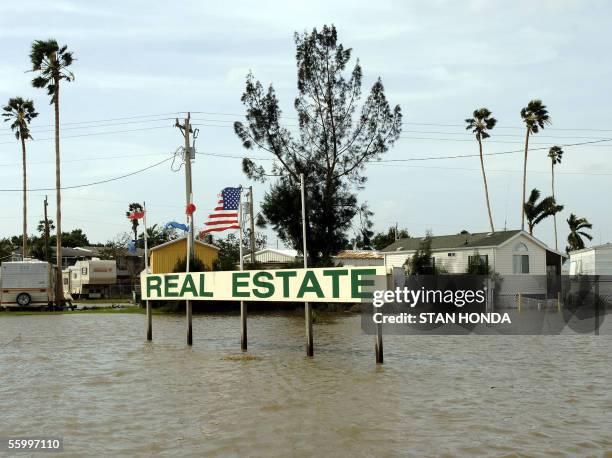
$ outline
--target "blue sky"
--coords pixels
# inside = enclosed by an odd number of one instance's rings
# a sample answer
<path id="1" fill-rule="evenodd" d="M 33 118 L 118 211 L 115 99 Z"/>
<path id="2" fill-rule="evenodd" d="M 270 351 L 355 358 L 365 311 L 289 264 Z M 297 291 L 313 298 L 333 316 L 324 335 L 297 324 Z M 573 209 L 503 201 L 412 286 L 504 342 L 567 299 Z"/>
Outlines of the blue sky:
<path id="1" fill-rule="evenodd" d="M 273 82 L 287 118 L 293 117 L 292 103 L 296 90 L 293 32 L 335 23 L 343 43 L 353 48 L 364 69 L 364 93 L 380 75 L 390 102 L 401 105 L 404 116 L 403 137 L 383 159 L 407 159 L 476 153 L 477 144 L 461 125 L 474 109 L 486 105 L 500 122 L 485 145 L 486 153 L 522 149 L 524 133 L 518 111 L 532 98 L 541 98 L 548 107 L 554 125 L 532 138 L 533 148 L 612 138 L 612 114 L 609 104 L 612 82 L 612 65 L 609 58 L 611 4 L 603 1 L 455 1 L 424 2 L 380 1 L 263 2 L 25 1 L 0 4 L 0 102 L 17 95 L 34 99 L 40 115 L 33 125 L 35 140 L 28 146 L 29 188 L 54 187 L 54 154 L 52 138 L 52 112 L 45 92 L 31 88 L 28 56 L 31 40 L 52 37 L 68 45 L 78 59 L 73 67 L 77 80 L 62 89 L 62 180 L 66 186 L 101 180 L 130 172 L 162 160 L 183 143 L 171 113 L 190 110 L 200 131 L 196 146 L 199 152 L 240 156 L 246 154 L 230 125 L 244 113 L 240 100 L 248 70 L 265 84 Z M 468 158 L 372 164 L 367 168 L 368 183 L 358 196 L 374 210 L 377 231 L 397 222 L 415 236 L 430 229 L 437 234 L 488 230 L 488 223 L 478 158 Z M 112 183 L 63 192 L 63 230 L 82 227 L 93 242 L 106 242 L 130 227 L 124 215 L 128 202 L 147 200 L 150 223 L 182 218 L 184 207 L 184 177 L 165 164 L 144 173 Z M 566 206 L 559 220 L 561 248 L 567 235 L 565 220 L 571 211 L 592 221 L 596 243 L 612 241 L 612 213 L 607 202 L 612 190 L 612 142 L 566 148 L 556 179 L 558 201 Z M 522 153 L 486 157 L 495 228 L 519 227 Z M 221 187 L 249 183 L 242 173 L 239 159 L 199 155 L 194 165 L 194 193 L 200 225 Z M 0 180 L 2 189 L 21 188 L 20 150 L 5 124 L 0 129 Z M 21 232 L 21 193 L 0 192 L 0 238 Z M 528 186 L 550 193 L 550 164 L 544 149 L 530 152 Z M 29 224 L 31 233 L 42 215 L 45 191 L 29 193 Z M 552 243 L 552 220 L 537 226 L 535 236 Z M 255 184 L 255 198 L 262 197 L 269 184 Z M 54 216 L 54 191 L 49 191 L 50 215 Z M 269 232 L 269 245 L 276 246 L 276 236 Z"/>

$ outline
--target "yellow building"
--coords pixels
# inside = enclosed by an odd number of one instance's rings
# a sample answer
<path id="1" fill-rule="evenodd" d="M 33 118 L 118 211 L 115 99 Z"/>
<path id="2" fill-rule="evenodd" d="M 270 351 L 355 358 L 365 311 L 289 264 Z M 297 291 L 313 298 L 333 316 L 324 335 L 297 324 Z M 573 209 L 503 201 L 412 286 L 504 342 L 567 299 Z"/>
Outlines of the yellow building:
<path id="1" fill-rule="evenodd" d="M 186 258 L 186 238 L 182 238 L 170 241 L 152 248 L 149 250 L 150 256 L 150 269 L 153 274 L 169 273 L 173 272 L 175 266 L 178 261 Z M 208 269 L 212 269 L 213 263 L 217 260 L 219 248 L 215 246 L 195 240 L 194 243 L 195 256 L 201 260 L 206 265 Z"/>

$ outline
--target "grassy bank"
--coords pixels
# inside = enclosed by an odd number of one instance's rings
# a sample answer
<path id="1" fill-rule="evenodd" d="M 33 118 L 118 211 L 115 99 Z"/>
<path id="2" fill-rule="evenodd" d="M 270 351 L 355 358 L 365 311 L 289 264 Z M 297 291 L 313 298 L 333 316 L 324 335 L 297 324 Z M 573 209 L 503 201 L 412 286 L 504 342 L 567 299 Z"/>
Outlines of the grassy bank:
<path id="1" fill-rule="evenodd" d="M 8 310 L 0 311 L 0 317 L 5 316 L 49 315 L 87 314 L 98 313 L 114 314 L 121 313 L 144 314 L 145 310 L 135 306 L 129 306 L 131 307 L 118 308 L 104 307 L 81 310 L 76 310 L 72 311 L 68 310 L 60 311 L 52 311 L 24 310 L 12 311 Z M 157 313 L 154 309 L 154 314 L 158 314 Z"/>

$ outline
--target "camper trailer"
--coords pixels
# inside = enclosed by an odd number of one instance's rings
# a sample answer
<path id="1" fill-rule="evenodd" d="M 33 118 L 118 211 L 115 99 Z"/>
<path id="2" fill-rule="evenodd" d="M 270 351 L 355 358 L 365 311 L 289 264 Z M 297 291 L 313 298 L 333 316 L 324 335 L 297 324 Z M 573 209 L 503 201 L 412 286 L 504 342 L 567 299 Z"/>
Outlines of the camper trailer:
<path id="1" fill-rule="evenodd" d="M 116 260 L 107 260 L 93 259 L 77 261 L 75 265 L 70 267 L 63 272 L 64 290 L 76 298 L 80 297 L 97 298 L 105 297 L 110 295 L 110 285 L 116 284 L 117 280 L 116 271 Z"/>
<path id="2" fill-rule="evenodd" d="M 1 264 L 0 273 L 1 306 L 6 307 L 24 307 L 28 306 L 39 307 L 46 307 L 52 303 L 54 295 L 54 268 L 50 263 L 35 260 L 25 261 L 5 262 Z"/>

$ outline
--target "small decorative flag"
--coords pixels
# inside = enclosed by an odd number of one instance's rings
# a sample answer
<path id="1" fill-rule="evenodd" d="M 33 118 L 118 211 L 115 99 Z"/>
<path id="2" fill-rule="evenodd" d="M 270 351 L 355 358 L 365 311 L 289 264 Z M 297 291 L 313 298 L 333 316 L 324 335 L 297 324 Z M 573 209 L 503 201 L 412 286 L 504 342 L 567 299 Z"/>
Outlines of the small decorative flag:
<path id="1" fill-rule="evenodd" d="M 141 219 L 144 218 L 145 214 L 145 212 L 143 211 L 137 212 L 139 211 L 132 211 L 127 215 L 128 219 L 133 220 Z"/>
<path id="2" fill-rule="evenodd" d="M 196 208 L 196 207 L 193 203 L 189 203 L 186 208 L 186 213 L 189 217 L 190 216 L 195 212 Z"/>
<path id="3" fill-rule="evenodd" d="M 238 207 L 242 190 L 242 187 L 225 187 L 219 196 L 218 204 L 213 213 L 211 213 L 205 223 L 205 228 L 200 234 L 201 236 L 207 233 L 224 231 L 230 229 L 239 229 L 238 214 Z"/>
<path id="4" fill-rule="evenodd" d="M 164 226 L 166 230 L 167 229 L 171 228 L 178 229 L 182 230 L 186 232 L 188 231 L 188 226 L 184 224 L 176 222 L 177 221 L 172 221 L 170 222 L 169 222 Z"/>

